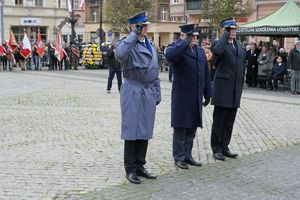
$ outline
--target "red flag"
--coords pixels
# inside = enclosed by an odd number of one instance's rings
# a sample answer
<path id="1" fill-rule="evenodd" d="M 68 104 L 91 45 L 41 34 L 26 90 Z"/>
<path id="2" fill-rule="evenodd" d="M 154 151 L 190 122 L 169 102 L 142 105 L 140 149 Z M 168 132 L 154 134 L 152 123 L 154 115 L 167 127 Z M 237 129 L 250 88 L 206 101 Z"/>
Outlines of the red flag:
<path id="1" fill-rule="evenodd" d="M 75 54 L 78 58 L 79 56 L 79 51 L 76 45 L 73 44 L 71 49 L 74 55 Z"/>
<path id="2" fill-rule="evenodd" d="M 36 49 L 38 54 L 39 54 L 40 57 L 43 57 L 44 53 L 44 46 L 42 42 L 40 32 L 38 32 L 38 36 L 37 45 Z"/>
<path id="3" fill-rule="evenodd" d="M 28 57 L 31 53 L 31 45 L 26 33 L 24 33 L 24 36 L 21 48 L 20 49 L 20 53 L 26 60 Z"/>
<path id="4" fill-rule="evenodd" d="M 55 51 L 55 55 L 60 62 L 62 60 L 64 56 L 64 53 L 62 49 L 60 39 L 60 35 L 58 31 L 56 34 L 56 38 Z"/>
<path id="5" fill-rule="evenodd" d="M 14 52 L 18 46 L 17 42 L 16 41 L 15 37 L 11 29 L 10 32 L 10 36 L 8 44 L 9 48 L 13 51 L 11 52 Z"/>
<path id="6" fill-rule="evenodd" d="M 68 9 L 69 13 L 71 13 L 73 9 L 73 5 L 71 4 L 70 0 L 68 0 Z"/>
<path id="7" fill-rule="evenodd" d="M 0 56 L 4 56 L 5 53 L 6 55 L 6 50 L 2 45 L 1 43 L 0 45 Z"/>
<path id="8" fill-rule="evenodd" d="M 80 2 L 80 6 L 79 6 L 82 11 L 83 9 L 85 4 L 85 0 L 81 0 Z"/>

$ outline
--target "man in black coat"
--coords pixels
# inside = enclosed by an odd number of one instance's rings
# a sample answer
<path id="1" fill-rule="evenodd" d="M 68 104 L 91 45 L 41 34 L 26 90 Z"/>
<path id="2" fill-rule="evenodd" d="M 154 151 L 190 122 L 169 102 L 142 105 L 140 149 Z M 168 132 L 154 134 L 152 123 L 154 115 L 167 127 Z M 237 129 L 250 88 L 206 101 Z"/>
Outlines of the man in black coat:
<path id="1" fill-rule="evenodd" d="M 198 33 L 194 24 L 189 24 L 187 25 L 181 25 L 181 31 L 182 33 L 181 38 L 166 49 L 166 58 L 171 62 L 173 69 L 172 97 L 171 108 L 171 125 L 173 128 L 173 156 L 176 166 L 182 169 L 187 169 L 189 168 L 188 164 L 195 166 L 202 166 L 201 162 L 195 161 L 192 155 L 193 142 L 196 133 L 197 127 L 202 127 L 202 107 L 209 104 L 211 95 L 211 84 L 208 66 L 204 50 L 196 44 Z"/>
<path id="2" fill-rule="evenodd" d="M 246 82 L 249 88 L 250 87 L 256 87 L 257 85 L 258 66 L 257 59 L 260 53 L 259 51 L 257 48 L 257 47 L 256 43 L 251 43 L 251 48 L 246 53 L 247 72 L 246 75 Z"/>
<path id="3" fill-rule="evenodd" d="M 232 18 L 221 21 L 220 26 L 224 31 L 221 37 L 217 42 L 213 50 L 213 54 L 216 65 L 216 68 L 213 86 L 212 105 L 214 105 L 212 130 L 211 137 L 211 146 L 213 153 L 213 157 L 218 160 L 225 160 L 225 157 L 236 158 L 239 154 L 232 153 L 228 147 L 231 139 L 232 131 L 238 107 L 240 106 L 240 102 L 243 86 L 245 66 L 245 52 L 240 44 L 236 39 L 236 23 Z"/>
<path id="4" fill-rule="evenodd" d="M 114 78 L 115 74 L 117 75 L 118 89 L 120 93 L 120 90 L 122 82 L 121 69 L 120 64 L 115 57 L 114 53 L 115 49 L 115 45 L 113 41 L 111 45 L 111 46 L 108 50 L 106 56 L 107 56 L 107 60 L 109 69 L 109 74 L 107 86 L 107 93 L 109 93 L 111 92 L 112 82 Z"/>

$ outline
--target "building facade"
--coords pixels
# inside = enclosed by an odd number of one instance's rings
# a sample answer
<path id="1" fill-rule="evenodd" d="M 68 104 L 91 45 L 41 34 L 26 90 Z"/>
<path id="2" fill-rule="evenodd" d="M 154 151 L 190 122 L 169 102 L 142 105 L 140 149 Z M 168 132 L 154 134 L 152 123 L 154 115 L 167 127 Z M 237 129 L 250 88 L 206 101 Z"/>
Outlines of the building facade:
<path id="1" fill-rule="evenodd" d="M 151 23 L 148 27 L 148 37 L 154 42 L 157 47 L 161 46 L 166 45 L 172 42 L 179 36 L 180 30 L 178 26 L 183 23 L 177 22 L 172 22 L 170 16 L 170 0 L 152 0 L 151 5 L 148 11 L 149 20 Z M 85 20 L 86 41 L 94 43 L 94 42 L 99 43 L 99 36 L 96 31 L 100 28 L 100 15 L 101 11 L 100 6 L 101 0 L 91 0 L 86 2 L 85 14 L 86 14 Z M 106 17 L 107 14 L 105 9 L 106 7 L 106 0 L 102 0 L 102 22 L 102 33 L 103 42 L 110 42 L 113 40 L 117 40 L 125 35 L 125 33 L 117 32 L 112 32 L 111 27 L 107 22 Z"/>
<path id="2" fill-rule="evenodd" d="M 62 33 L 62 35 L 70 35 L 71 28 L 67 26 L 70 17 L 67 6 L 67 0 L 4 0 L 3 6 L 4 14 L 4 36 L 5 40 L 9 40 L 9 36 L 10 28 L 14 34 L 17 41 L 18 42 L 22 41 L 24 36 L 25 31 L 31 42 L 35 42 L 37 38 L 38 31 L 40 31 L 42 39 L 46 42 L 49 41 L 55 41 L 56 37 L 56 32 L 58 31 Z M 80 29 L 78 29 L 80 21 L 79 21 L 76 26 L 75 30 L 77 34 L 82 34 Z M 69 36 L 63 38 L 68 42 L 70 41 Z M 74 0 L 74 2 L 78 2 L 80 0 Z M 84 27 L 82 22 L 82 27 Z"/>
<path id="3" fill-rule="evenodd" d="M 198 24 L 200 29 L 200 40 L 210 40 L 213 36 L 213 31 L 211 28 L 210 19 L 205 19 L 204 16 L 204 0 L 170 0 L 170 17 L 172 22 L 186 23 L 189 24 Z"/>

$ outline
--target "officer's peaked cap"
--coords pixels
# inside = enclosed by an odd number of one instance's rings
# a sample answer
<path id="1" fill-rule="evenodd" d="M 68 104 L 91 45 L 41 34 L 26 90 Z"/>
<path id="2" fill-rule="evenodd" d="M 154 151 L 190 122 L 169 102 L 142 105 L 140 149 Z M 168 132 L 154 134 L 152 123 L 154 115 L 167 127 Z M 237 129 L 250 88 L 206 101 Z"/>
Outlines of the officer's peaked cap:
<path id="1" fill-rule="evenodd" d="M 128 24 L 139 24 L 137 23 L 146 24 L 150 24 L 149 20 L 148 22 L 147 12 L 145 11 L 141 11 L 143 12 L 139 12 L 139 13 L 128 18 Z"/>
<path id="2" fill-rule="evenodd" d="M 227 28 L 228 27 L 233 28 L 237 28 L 237 25 L 233 17 L 232 17 L 225 19 L 220 22 L 220 28 L 225 28 L 223 27 Z"/>
<path id="3" fill-rule="evenodd" d="M 198 31 L 197 30 L 197 24 L 187 24 L 179 26 L 181 28 L 181 32 L 185 33 L 189 35 L 189 34 L 194 35 L 199 35 Z"/>

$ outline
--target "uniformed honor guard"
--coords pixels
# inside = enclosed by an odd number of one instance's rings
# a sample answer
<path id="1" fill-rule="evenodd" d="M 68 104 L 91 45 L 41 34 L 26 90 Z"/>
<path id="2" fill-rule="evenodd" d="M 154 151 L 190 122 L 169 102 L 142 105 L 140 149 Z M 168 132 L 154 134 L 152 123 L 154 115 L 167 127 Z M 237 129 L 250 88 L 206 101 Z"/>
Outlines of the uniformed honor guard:
<path id="1" fill-rule="evenodd" d="M 137 184 L 141 183 L 140 176 L 150 179 L 155 179 L 156 177 L 148 172 L 144 167 L 146 160 L 148 141 L 152 138 L 156 111 L 156 106 L 161 102 L 160 83 L 158 75 L 158 59 L 155 45 L 150 42 L 146 36 L 147 34 L 147 25 L 151 22 L 148 22 L 146 12 L 141 12 L 127 19 L 131 31 L 127 37 L 116 43 L 115 57 L 121 62 L 124 80 L 121 87 L 120 98 L 122 124 L 121 129 L 121 139 L 125 140 L 124 149 L 124 163 L 126 174 L 126 178 L 132 183 Z"/>
<path id="2" fill-rule="evenodd" d="M 189 165 L 201 167 L 202 165 L 201 161 L 194 160 L 192 153 L 193 143 L 196 133 L 197 127 L 202 127 L 202 107 L 209 105 L 211 94 L 211 84 L 207 60 L 204 50 L 197 45 L 197 37 L 199 34 L 195 24 L 181 25 L 181 38 L 166 49 L 166 58 L 172 63 L 173 71 L 173 77 L 171 107 L 171 125 L 173 128 L 173 156 L 176 166 L 182 169 L 188 169 Z"/>
<path id="3" fill-rule="evenodd" d="M 225 160 L 225 157 L 235 158 L 239 155 L 231 152 L 228 146 L 231 140 L 232 132 L 237 110 L 240 105 L 241 96 L 243 87 L 245 67 L 245 52 L 240 44 L 236 39 L 236 23 L 233 18 L 229 18 L 220 22 L 220 28 L 224 31 L 221 37 L 217 42 L 212 51 L 216 68 L 213 86 L 212 105 L 214 105 L 212 130 L 211 133 L 211 146 L 213 153 L 213 157 L 218 160 Z"/>
<path id="4" fill-rule="evenodd" d="M 71 47 L 71 61 L 70 59 L 71 65 L 71 70 L 73 66 L 74 71 L 75 70 L 79 69 L 78 68 L 78 64 L 79 52 L 78 48 L 76 44 L 76 42 L 71 42 L 70 49 Z"/>

